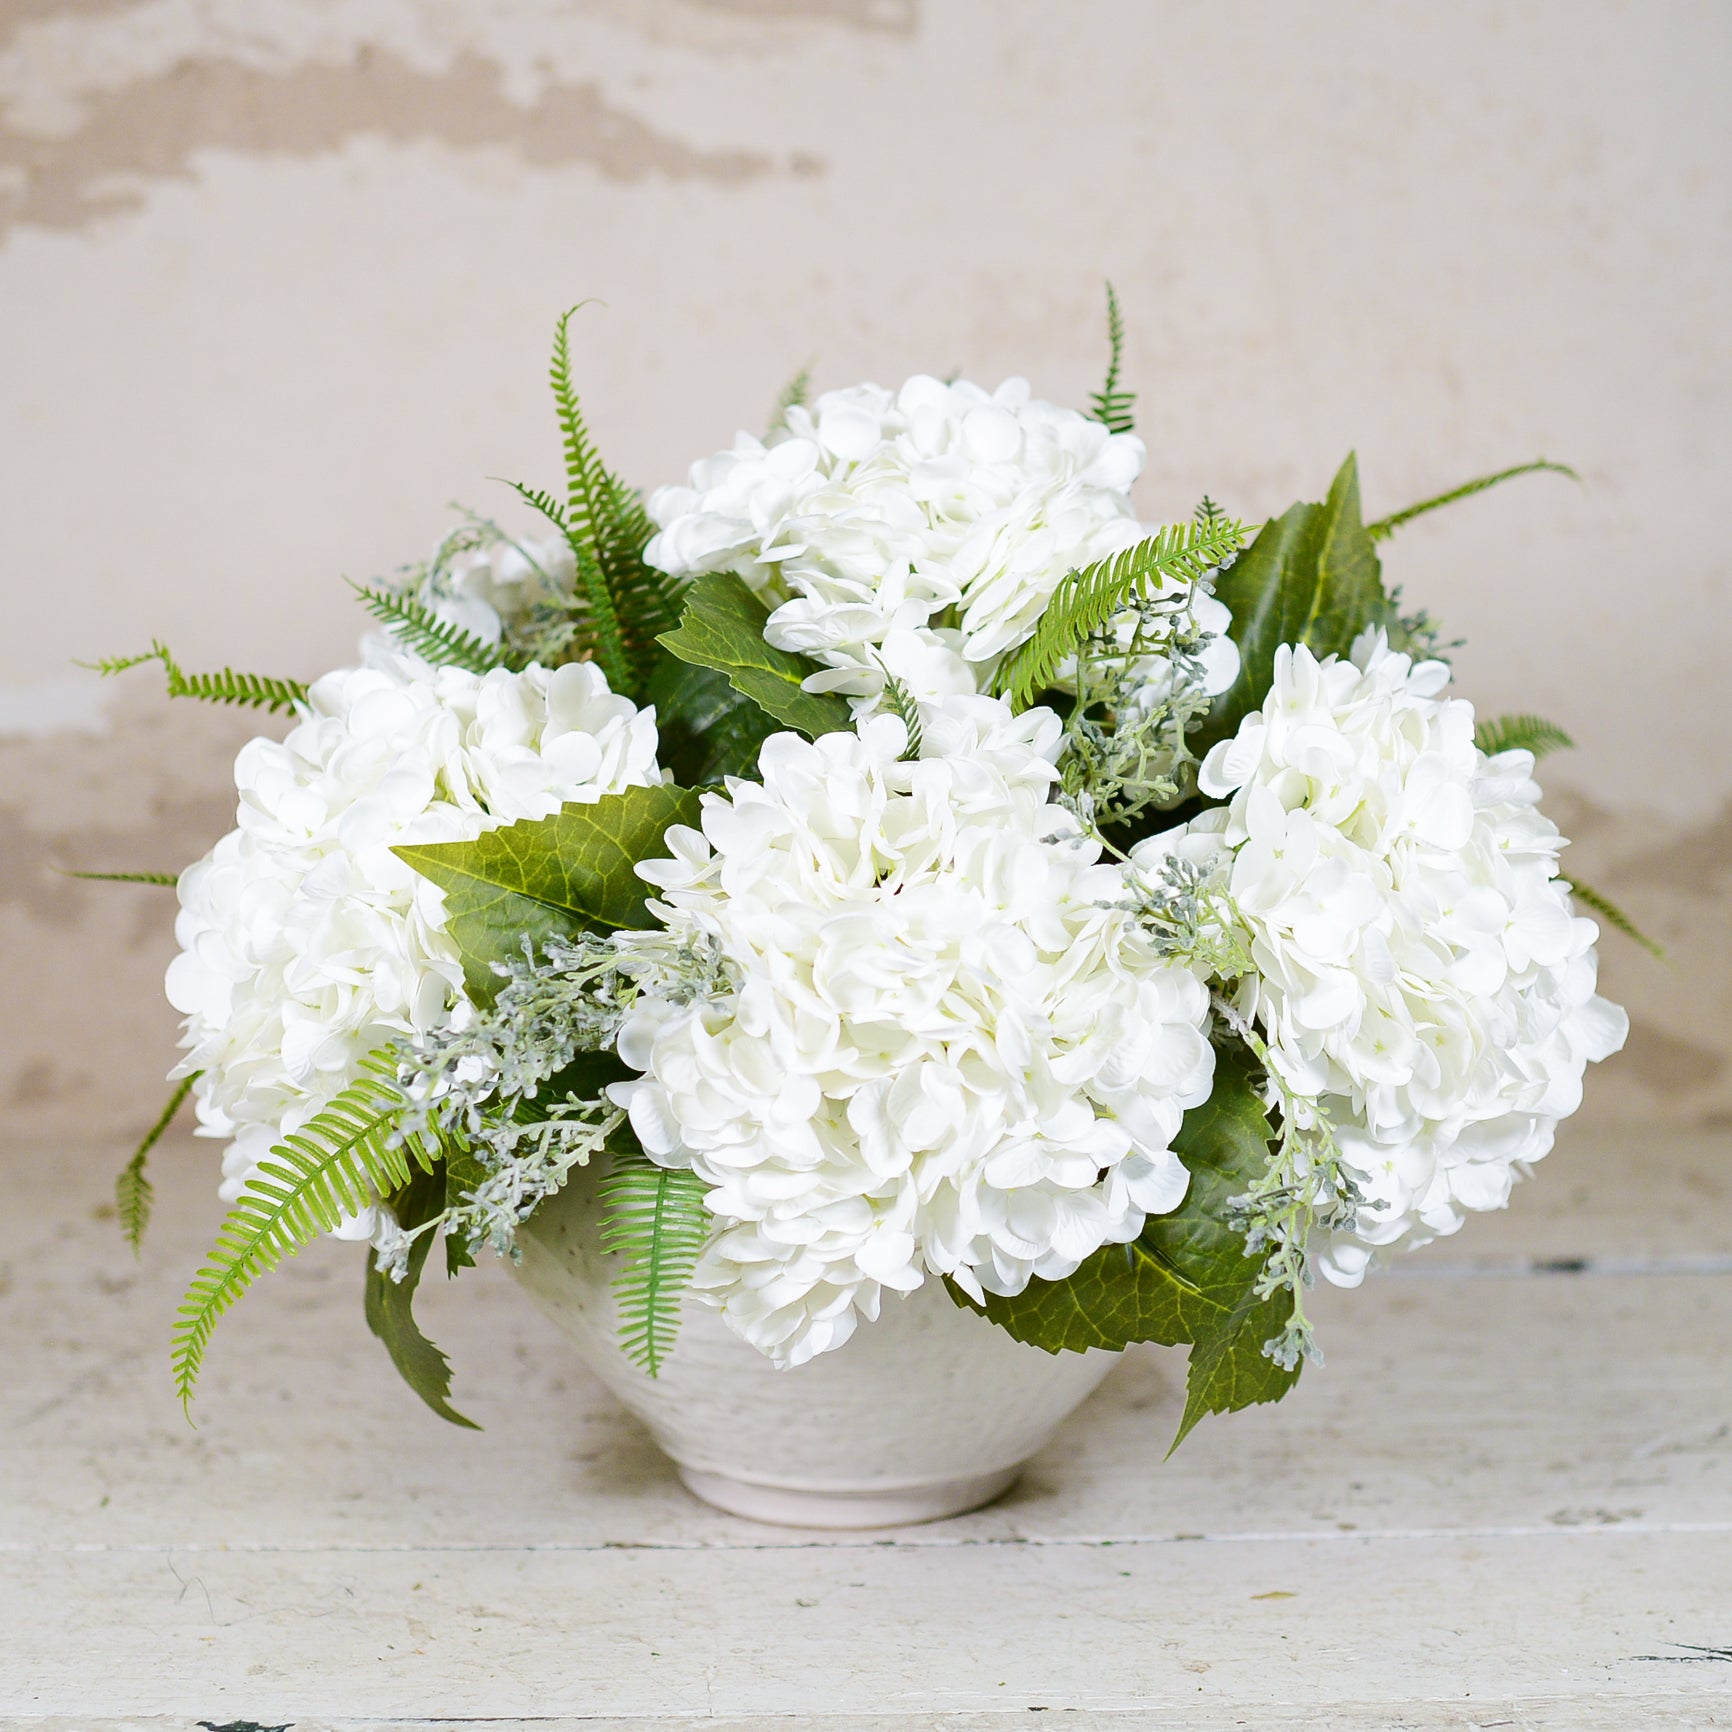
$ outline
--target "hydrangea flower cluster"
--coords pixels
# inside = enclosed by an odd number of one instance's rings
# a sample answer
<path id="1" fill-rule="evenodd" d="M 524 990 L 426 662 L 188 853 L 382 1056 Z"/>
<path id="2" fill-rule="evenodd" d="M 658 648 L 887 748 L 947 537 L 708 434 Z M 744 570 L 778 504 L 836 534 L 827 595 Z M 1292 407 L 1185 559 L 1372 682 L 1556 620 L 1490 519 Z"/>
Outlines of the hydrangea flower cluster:
<path id="1" fill-rule="evenodd" d="M 1595 923 L 1572 914 L 1568 885 L 1558 875 L 1559 831 L 1539 812 L 1530 751 L 1487 756 L 1475 747 L 1472 704 L 1447 697 L 1448 666 L 1397 654 L 1375 629 L 1360 636 L 1350 658 L 1317 658 L 1304 645 L 1280 647 L 1266 702 L 1208 754 L 1198 777 L 1204 795 L 1228 800 L 1180 830 L 1145 841 L 1136 858 L 1147 877 L 1174 851 L 1195 862 L 1220 861 L 1230 905 L 1248 943 L 1251 967 L 1239 984 L 1237 1006 L 1260 1027 L 1285 1090 L 1321 1108 L 1361 1195 L 1355 1228 L 1318 1247 L 1319 1266 L 1337 1283 L 1355 1285 L 1377 1250 L 1456 1231 L 1468 1211 L 1502 1207 L 1515 1177 L 1550 1150 L 1557 1122 L 1578 1107 L 1585 1064 L 1616 1052 L 1628 1031 L 1625 1013 L 1596 994 Z"/>
<path id="2" fill-rule="evenodd" d="M 894 392 L 867 384 L 824 394 L 810 408 L 796 404 L 765 441 L 742 431 L 731 449 L 694 464 L 688 485 L 655 491 L 648 507 L 660 530 L 645 555 L 671 574 L 737 571 L 773 609 L 765 637 L 777 647 L 810 655 L 827 670 L 807 680 L 809 689 L 844 692 L 871 709 L 890 674 L 921 700 L 984 691 L 1001 657 L 1028 637 L 1063 577 L 1145 538 L 1128 496 L 1145 456 L 1141 439 L 1032 396 L 1026 380 L 1011 378 L 990 393 L 977 385 L 916 375 Z M 1195 596 L 1196 622 L 1220 642 L 1209 667 L 1212 691 L 1226 689 L 1238 670 L 1225 608 L 1210 595 Z"/>
<path id="3" fill-rule="evenodd" d="M 680 1004 L 646 994 L 623 1024 L 618 1051 L 644 1078 L 614 1089 L 652 1159 L 696 1171 L 719 1224 L 694 1283 L 745 1339 L 785 1366 L 841 1345 L 886 1289 L 903 1293 L 944 1274 L 972 1295 L 1021 1293 L 1032 1277 L 1063 1278 L 1103 1244 L 1126 1242 L 1183 1199 L 1189 1175 L 1170 1147 L 1185 1109 L 1207 1098 L 1213 1069 L 1204 983 L 1153 950 L 1129 910 L 1124 875 L 1050 798 L 1059 720 L 980 696 L 947 699 L 928 716 L 919 760 L 904 761 L 905 726 L 888 714 L 810 743 L 783 733 L 763 748 L 760 784 L 740 781 L 705 799 L 701 830 L 670 829 L 671 859 L 642 863 L 670 934 L 716 945 L 738 983 L 732 994 Z"/>
<path id="4" fill-rule="evenodd" d="M 180 878 L 179 953 L 168 970 L 167 995 L 185 1017 L 183 1074 L 200 1073 L 195 1095 L 203 1135 L 231 1140 L 223 1161 L 223 1194 L 232 1199 L 274 1142 L 295 1131 L 354 1079 L 359 1061 L 382 1044 L 438 1025 L 461 990 L 463 968 L 445 928 L 444 895 L 391 852 L 396 844 L 466 840 L 501 822 L 547 816 L 568 801 L 590 802 L 628 786 L 660 780 L 654 714 L 613 693 L 593 663 L 478 675 L 456 667 L 431 667 L 373 637 L 363 666 L 330 673 L 310 687 L 303 717 L 283 741 L 252 739 L 237 758 L 238 826 Z M 352 1231 L 365 1237 L 374 1223 L 360 1218 Z"/>

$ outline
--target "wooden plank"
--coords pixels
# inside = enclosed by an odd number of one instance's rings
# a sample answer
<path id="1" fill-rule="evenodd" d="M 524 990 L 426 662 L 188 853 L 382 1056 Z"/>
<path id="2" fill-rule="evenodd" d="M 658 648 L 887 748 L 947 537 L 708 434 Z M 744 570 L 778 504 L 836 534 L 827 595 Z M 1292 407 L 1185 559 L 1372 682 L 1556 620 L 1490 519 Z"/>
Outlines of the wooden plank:
<path id="1" fill-rule="evenodd" d="M 1229 1703 L 1241 1710 L 1387 1703 L 1668 1695 L 1732 1712 L 1732 1664 L 1688 1661 L 1689 1650 L 1732 1642 L 1732 1549 L 1725 1535 L 1577 1530 L 1532 1536 L 1171 1543 L 926 1543 L 748 1547 L 351 1551 L 129 1551 L 3 1559 L 10 1680 L 1 1702 L 6 1713 L 173 1714 L 214 1721 L 567 1714 L 633 1719 L 1070 1709 L 1104 1713 Z"/>
<path id="2" fill-rule="evenodd" d="M 481 1436 L 443 1427 L 408 1396 L 360 1321 L 356 1248 L 319 1245 L 254 1295 L 219 1331 L 195 1432 L 184 1424 L 166 1386 L 166 1322 L 214 1219 L 205 1149 L 172 1148 L 163 1159 L 158 1229 L 136 1264 L 100 1215 L 108 1161 L 6 1157 L 12 1206 L 0 1226 L 0 1333 L 9 1346 L 0 1402 L 0 1715 L 74 1718 L 81 1728 L 136 1715 L 341 1727 L 433 1715 L 569 1716 L 583 1726 L 798 1716 L 800 1725 L 931 1727 L 1063 1707 L 1109 1723 L 1287 1726 L 1705 1724 L 1732 1719 L 1732 1663 L 1706 1652 L 1732 1643 L 1732 1278 L 1711 1275 L 1591 1273 L 1628 1247 L 1714 1255 L 1726 1222 L 1702 1197 L 1727 1149 L 1697 1141 L 1660 1150 L 1634 1196 L 1615 1152 L 1572 1155 L 1578 1190 L 1535 1184 L 1496 1255 L 1447 1274 L 1316 1296 L 1330 1361 L 1281 1406 L 1207 1424 L 1166 1464 L 1183 1356 L 1135 1352 L 1002 1505 L 939 1527 L 836 1541 L 754 1526 L 698 1506 L 496 1267 L 429 1296 L 428 1327 L 450 1350 Z M 1534 1245 L 1589 1272 L 1521 1275 Z M 1647 1226 L 1643 1195 L 1668 1225 Z"/>

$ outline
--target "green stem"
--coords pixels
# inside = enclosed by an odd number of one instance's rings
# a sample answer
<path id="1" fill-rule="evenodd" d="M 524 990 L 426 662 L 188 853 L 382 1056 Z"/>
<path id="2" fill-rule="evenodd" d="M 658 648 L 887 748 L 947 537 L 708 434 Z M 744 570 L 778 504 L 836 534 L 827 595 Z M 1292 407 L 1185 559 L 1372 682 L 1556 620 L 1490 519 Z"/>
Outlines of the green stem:
<path id="1" fill-rule="evenodd" d="M 1569 466 L 1539 459 L 1466 482 L 1444 493 L 1418 502 L 1366 526 L 1367 532 L 1374 541 L 1385 539 L 1396 529 L 1415 519 L 1432 511 L 1490 489 L 1510 479 L 1533 473 L 1548 472 L 1564 475 L 1580 483 L 1581 477 Z"/>

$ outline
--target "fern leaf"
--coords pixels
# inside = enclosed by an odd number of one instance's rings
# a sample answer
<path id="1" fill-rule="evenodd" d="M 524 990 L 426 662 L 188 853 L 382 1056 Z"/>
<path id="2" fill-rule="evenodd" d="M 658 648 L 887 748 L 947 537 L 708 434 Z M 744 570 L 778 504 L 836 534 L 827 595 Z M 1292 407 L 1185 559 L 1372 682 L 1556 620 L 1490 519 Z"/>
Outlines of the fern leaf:
<path id="1" fill-rule="evenodd" d="M 550 374 L 562 434 L 568 490 L 566 532 L 578 562 L 578 582 L 596 631 L 596 656 L 615 689 L 636 698 L 666 654 L 655 640 L 680 624 L 682 585 L 646 564 L 642 555 L 655 530 L 639 494 L 607 469 L 592 443 L 571 378 L 568 328 L 574 307 L 557 322 Z"/>
<path id="2" fill-rule="evenodd" d="M 57 868 L 53 869 L 63 876 L 80 880 L 143 884 L 164 887 L 177 887 L 179 879 L 177 874 L 154 872 L 97 872 Z"/>
<path id="3" fill-rule="evenodd" d="M 186 674 L 162 642 L 154 640 L 150 652 L 130 657 L 113 658 L 87 665 L 107 677 L 154 660 L 160 661 L 165 669 L 168 697 L 187 697 L 209 702 L 261 708 L 271 712 L 294 712 L 305 705 L 308 687 L 301 682 L 237 672 L 225 666 L 219 673 Z"/>
<path id="4" fill-rule="evenodd" d="M 368 611 L 429 664 L 457 666 L 482 675 L 505 663 L 503 651 L 438 616 L 433 610 L 414 598 L 351 582 L 351 587 Z"/>
<path id="5" fill-rule="evenodd" d="M 1131 432 L 1134 426 L 1133 409 L 1137 394 L 1123 390 L 1120 381 L 1124 339 L 1124 328 L 1118 300 L 1112 283 L 1106 285 L 1110 355 L 1108 368 L 1102 390 L 1090 394 L 1095 417 L 1115 434 Z"/>
<path id="6" fill-rule="evenodd" d="M 1605 896 L 1580 882 L 1571 880 L 1569 884 L 1571 896 L 1659 960 L 1664 960 L 1666 955 L 1664 948 L 1640 930 L 1623 910 Z"/>
<path id="7" fill-rule="evenodd" d="M 148 1225 L 154 1202 L 154 1190 L 146 1171 L 149 1154 L 171 1125 L 201 1073 L 195 1071 L 180 1081 L 158 1119 L 147 1132 L 115 1181 L 116 1207 L 122 1233 L 137 1254 L 140 1250 L 143 1236 Z"/>
<path id="8" fill-rule="evenodd" d="M 884 696 L 895 714 L 903 721 L 906 732 L 906 744 L 901 756 L 904 761 L 915 761 L 919 759 L 923 746 L 923 732 L 919 702 L 905 683 L 894 675 L 886 674 Z"/>
<path id="9" fill-rule="evenodd" d="M 789 411 L 796 407 L 804 407 L 809 400 L 812 372 L 812 365 L 808 363 L 800 368 L 784 387 L 777 397 L 770 425 L 772 431 L 782 428 Z"/>
<path id="10" fill-rule="evenodd" d="M 521 482 L 508 480 L 504 483 L 513 489 L 522 500 L 543 516 L 563 534 L 569 538 L 572 533 L 566 517 L 565 509 L 554 495 L 545 489 L 532 488 Z"/>
<path id="11" fill-rule="evenodd" d="M 1511 714 L 1483 720 L 1476 726 L 1474 738 L 1476 747 L 1489 757 L 1511 750 L 1528 750 L 1537 759 L 1556 749 L 1573 749 L 1574 741 L 1562 728 L 1540 717 L 1530 714 Z"/>
<path id="12" fill-rule="evenodd" d="M 1580 476 L 1569 466 L 1548 461 L 1542 458 L 1471 480 L 1441 494 L 1421 501 L 1366 526 L 1373 541 L 1382 540 L 1407 523 L 1430 512 L 1488 490 L 1509 480 L 1532 473 L 1556 473 L 1580 482 Z"/>
<path id="13" fill-rule="evenodd" d="M 1168 526 L 1115 556 L 1069 574 L 1054 593 L 1032 636 L 1001 664 L 994 681 L 994 692 L 1010 697 L 1016 709 L 1025 709 L 1087 638 L 1120 612 L 1139 591 L 1172 581 L 1194 582 L 1238 552 L 1245 539 L 1244 525 L 1215 511 L 1200 514 L 1193 522 Z"/>
<path id="14" fill-rule="evenodd" d="M 615 602 L 627 648 L 640 682 L 646 683 L 667 654 L 658 641 L 661 635 L 678 627 L 683 613 L 687 583 L 648 564 L 642 555 L 656 531 L 640 493 L 614 477 L 612 506 L 602 535 L 601 558 Z"/>
<path id="15" fill-rule="evenodd" d="M 561 532 L 573 554 L 578 580 L 568 609 L 573 630 L 572 658 L 602 661 L 599 642 L 592 621 L 589 596 L 602 582 L 592 549 L 578 539 L 568 519 L 565 507 L 549 491 L 508 480 L 507 484 L 527 504 Z"/>
<path id="16" fill-rule="evenodd" d="M 96 662 L 74 661 L 74 665 L 93 671 L 104 677 L 112 677 L 148 662 L 158 659 L 158 649 L 154 649 L 130 656 L 104 658 Z"/>
<path id="17" fill-rule="evenodd" d="M 633 694 L 634 685 L 614 596 L 602 555 L 605 530 L 616 507 L 615 486 L 593 446 L 571 378 L 568 325 L 578 306 L 563 313 L 557 322 L 549 374 L 562 436 L 568 492 L 563 525 L 577 563 L 577 587 L 595 631 L 595 658 L 615 691 Z"/>
<path id="18" fill-rule="evenodd" d="M 679 1323 L 680 1300 L 708 1238 L 711 1224 L 702 1183 L 691 1171 L 659 1168 L 639 1154 L 616 1154 L 611 1170 L 599 1183 L 603 1209 L 601 1243 L 604 1250 L 623 1253 L 626 1261 L 614 1284 L 619 1313 L 622 1351 L 654 1378 L 672 1350 Z"/>
<path id="19" fill-rule="evenodd" d="M 413 1162 L 430 1172 L 435 1158 L 418 1138 L 405 1138 L 398 1147 L 390 1141 L 407 1104 L 395 1085 L 392 1049 L 381 1048 L 363 1061 L 362 1074 L 296 1134 L 286 1136 L 261 1163 L 223 1223 L 204 1265 L 188 1289 L 173 1330 L 173 1371 L 182 1406 L 189 1405 L 208 1344 L 219 1320 L 260 1276 L 374 1201 L 408 1183 Z"/>

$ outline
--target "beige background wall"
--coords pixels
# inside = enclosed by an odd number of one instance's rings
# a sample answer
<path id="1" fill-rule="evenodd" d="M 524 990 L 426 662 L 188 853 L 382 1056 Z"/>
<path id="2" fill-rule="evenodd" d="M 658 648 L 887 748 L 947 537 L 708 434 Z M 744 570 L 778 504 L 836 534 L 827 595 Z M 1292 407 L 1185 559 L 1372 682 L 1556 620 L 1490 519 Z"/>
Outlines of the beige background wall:
<path id="1" fill-rule="evenodd" d="M 551 319 L 569 301 L 601 298 L 578 325 L 580 378 L 606 453 L 647 485 L 764 418 L 781 382 L 810 359 L 820 386 L 957 368 L 989 382 L 1023 371 L 1044 395 L 1079 403 L 1102 368 L 1101 279 L 1120 286 L 1149 457 L 1145 514 L 1185 511 L 1204 488 L 1247 517 L 1320 492 L 1343 452 L 1357 446 L 1372 511 L 1535 453 L 1575 463 L 1587 487 L 1540 478 L 1414 527 L 1390 548 L 1390 572 L 1468 641 L 1456 660 L 1464 691 L 1490 708 L 1535 708 L 1570 727 L 1581 749 L 1546 766 L 1553 811 L 1577 839 L 1581 868 L 1674 948 L 1669 969 L 1611 938 L 1605 976 L 1636 1014 L 1630 1051 L 1590 1096 L 1596 1117 L 1732 1121 L 1732 759 L 1726 754 L 1732 245 L 1732 9 L 1721 0 L 1367 0 L 1298 6 L 1222 0 L 13 0 L 0 4 L 0 487 L 6 631 L 0 634 L 0 1099 L 13 1132 L 49 1136 L 77 1124 L 124 1136 L 156 1110 L 175 1029 L 158 987 L 171 942 L 168 893 L 67 882 L 51 866 L 178 868 L 228 826 L 227 766 L 251 719 L 163 703 L 149 671 L 105 687 L 69 663 L 167 638 L 186 662 L 311 676 L 346 657 L 359 622 L 339 575 L 370 576 L 426 549 L 453 499 L 504 510 L 496 475 L 551 478 L 557 454 L 541 376 Z"/>

